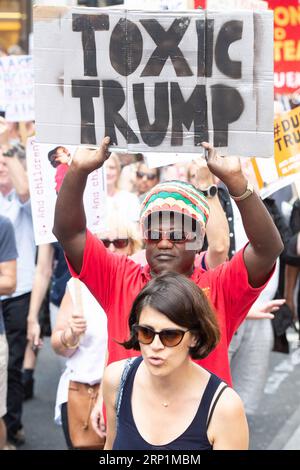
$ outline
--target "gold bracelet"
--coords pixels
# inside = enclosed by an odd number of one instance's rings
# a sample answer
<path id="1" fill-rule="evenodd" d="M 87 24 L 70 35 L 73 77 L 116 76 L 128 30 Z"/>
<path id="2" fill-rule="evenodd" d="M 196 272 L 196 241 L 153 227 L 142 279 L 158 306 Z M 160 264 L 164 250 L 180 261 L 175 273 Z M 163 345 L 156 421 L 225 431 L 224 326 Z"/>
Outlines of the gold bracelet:
<path id="1" fill-rule="evenodd" d="M 75 349 L 79 346 L 80 340 L 80 338 L 78 338 L 77 342 L 75 344 L 71 344 L 66 341 L 65 334 L 65 330 L 63 330 L 60 337 L 60 340 L 63 346 L 68 349 Z M 71 330 L 72 332 L 73 334 L 73 330 Z"/>
<path id="2" fill-rule="evenodd" d="M 247 183 L 247 187 L 244 193 L 240 196 L 234 196 L 230 194 L 230 196 L 233 200 L 238 201 L 236 202 L 242 201 L 249 197 L 249 196 L 253 194 L 254 190 L 253 186 L 249 181 Z"/>

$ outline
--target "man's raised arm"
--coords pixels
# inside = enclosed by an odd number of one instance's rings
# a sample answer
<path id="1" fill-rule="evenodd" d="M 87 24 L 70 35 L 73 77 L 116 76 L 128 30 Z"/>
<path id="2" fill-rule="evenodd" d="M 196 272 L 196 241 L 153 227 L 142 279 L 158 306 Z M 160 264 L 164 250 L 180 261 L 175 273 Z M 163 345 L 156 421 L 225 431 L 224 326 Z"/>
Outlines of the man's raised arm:
<path id="1" fill-rule="evenodd" d="M 58 195 L 56 205 L 53 233 L 61 244 L 72 266 L 77 273 L 80 273 L 83 260 L 83 256 L 86 238 L 86 220 L 83 202 L 83 195 L 87 180 L 89 174 L 102 166 L 105 161 L 109 156 L 108 147 L 110 141 L 110 137 L 105 137 L 99 149 L 90 149 L 86 147 L 79 147 L 76 151 L 69 169 L 65 177 Z"/>
<path id="2" fill-rule="evenodd" d="M 266 282 L 277 258 L 283 250 L 283 244 L 279 233 L 272 219 L 260 198 L 255 192 L 241 200 L 236 202 L 239 210 L 241 214 L 244 228 L 250 243 L 246 248 L 244 254 L 244 259 L 248 273 L 249 283 L 254 287 L 259 287 Z M 202 146 L 208 150 L 207 164 L 210 170 L 213 174 L 222 180 L 227 187 L 230 194 L 235 197 L 239 197 L 246 193 L 247 186 L 247 181 L 241 170 L 240 160 L 236 157 L 227 157 L 219 156 L 214 148 L 210 145 L 202 142 Z"/>

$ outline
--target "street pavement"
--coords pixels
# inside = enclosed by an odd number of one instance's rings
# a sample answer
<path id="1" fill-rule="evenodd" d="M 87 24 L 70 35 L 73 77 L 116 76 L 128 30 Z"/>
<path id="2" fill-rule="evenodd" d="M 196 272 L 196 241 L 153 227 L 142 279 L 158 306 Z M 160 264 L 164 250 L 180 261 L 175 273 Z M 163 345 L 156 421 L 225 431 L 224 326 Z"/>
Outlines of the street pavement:
<path id="1" fill-rule="evenodd" d="M 25 431 L 26 443 L 18 449 L 22 450 L 62 450 L 67 449 L 62 429 L 54 423 L 54 410 L 57 387 L 61 372 L 61 365 L 58 358 L 51 348 L 49 338 L 44 338 L 44 345 L 39 353 L 35 375 L 35 395 L 33 399 L 25 402 L 23 413 L 23 423 Z"/>
<path id="2" fill-rule="evenodd" d="M 300 352 L 298 336 L 293 330 L 289 330 L 288 335 L 290 347 L 290 354 L 286 354 L 271 352 L 271 358 L 268 379 L 265 388 L 263 397 L 258 410 L 255 416 L 248 417 L 250 432 L 250 448 L 260 450 L 300 450 Z"/>
<path id="3" fill-rule="evenodd" d="M 297 335 L 293 331 L 289 331 L 288 337 L 290 342 L 290 355 L 272 352 L 268 379 L 260 406 L 256 415 L 248 417 L 250 432 L 250 449 L 263 450 L 269 449 L 274 450 L 286 449 L 291 450 L 300 449 L 300 349 L 298 345 Z M 46 338 L 44 347 L 39 354 L 37 368 L 35 374 L 35 398 L 25 402 L 23 420 L 26 436 L 26 443 L 19 450 L 52 450 L 67 449 L 61 428 L 55 425 L 53 420 L 56 389 L 60 374 L 61 367 L 57 357 L 51 350 L 49 339 Z"/>

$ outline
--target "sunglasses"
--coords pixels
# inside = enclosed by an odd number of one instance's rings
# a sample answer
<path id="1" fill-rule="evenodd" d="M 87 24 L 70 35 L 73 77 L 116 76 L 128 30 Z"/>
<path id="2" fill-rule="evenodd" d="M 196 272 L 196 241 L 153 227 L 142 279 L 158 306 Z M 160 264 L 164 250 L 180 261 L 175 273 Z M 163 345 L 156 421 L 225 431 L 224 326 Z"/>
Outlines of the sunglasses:
<path id="1" fill-rule="evenodd" d="M 138 178 L 142 178 L 146 176 L 148 180 L 153 180 L 157 178 L 157 174 L 140 172 L 141 171 L 137 171 L 136 174 L 136 175 Z"/>
<path id="2" fill-rule="evenodd" d="M 110 244 L 112 243 L 116 249 L 120 249 L 124 248 L 128 246 L 129 240 L 128 238 L 119 238 L 121 239 L 116 239 L 112 240 L 108 239 L 101 239 L 101 240 L 106 248 L 109 248 Z"/>
<path id="3" fill-rule="evenodd" d="M 144 232 L 144 239 L 151 242 L 157 242 L 163 240 L 161 239 L 166 239 L 174 243 L 184 243 L 188 241 L 191 241 L 195 239 L 196 235 L 195 233 L 187 232 L 186 232 L 182 230 L 172 230 L 164 231 L 153 229 L 149 229 Z"/>
<path id="4" fill-rule="evenodd" d="M 184 336 L 190 329 L 186 330 L 176 329 L 162 329 L 161 331 L 157 332 L 150 327 L 139 325 L 133 325 L 132 329 L 140 343 L 148 345 L 152 343 L 156 335 L 158 335 L 161 342 L 164 346 L 169 347 L 174 347 L 180 344 Z"/>

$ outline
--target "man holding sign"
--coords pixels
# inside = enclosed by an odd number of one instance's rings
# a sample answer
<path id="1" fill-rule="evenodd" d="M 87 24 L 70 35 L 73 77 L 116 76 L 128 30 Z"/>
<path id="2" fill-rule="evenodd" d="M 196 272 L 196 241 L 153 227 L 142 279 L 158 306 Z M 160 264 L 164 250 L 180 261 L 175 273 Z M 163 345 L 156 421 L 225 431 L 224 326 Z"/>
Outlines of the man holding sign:
<path id="1" fill-rule="evenodd" d="M 167 182 L 155 186 L 148 194 L 143 203 L 141 213 L 141 221 L 146 247 L 147 265 L 143 267 L 124 257 L 109 253 L 101 242 L 86 229 L 86 222 L 82 198 L 87 179 L 89 173 L 102 166 L 109 155 L 108 147 L 110 140 L 107 136 L 98 150 L 79 148 L 74 157 L 57 198 L 54 232 L 64 249 L 72 275 L 85 283 L 107 313 L 108 321 L 108 336 L 109 362 L 121 359 L 128 355 L 118 343 L 128 338 L 128 316 L 133 300 L 150 279 L 164 272 L 176 272 L 188 276 L 205 291 L 215 309 L 221 330 L 221 340 L 217 347 L 201 364 L 227 382 L 231 382 L 228 360 L 228 345 L 235 331 L 246 316 L 251 306 L 268 281 L 273 270 L 275 262 L 283 247 L 280 236 L 263 204 L 247 181 L 242 172 L 239 159 L 235 157 L 220 157 L 208 143 L 201 143 L 208 153 L 208 166 L 211 172 L 225 183 L 231 195 L 237 202 L 243 221 L 249 243 L 228 262 L 211 271 L 205 272 L 202 267 L 194 268 L 195 253 L 202 247 L 208 213 L 208 206 L 205 196 L 193 186 L 179 181 Z M 137 351 L 131 351 L 131 355 L 136 355 Z"/>

